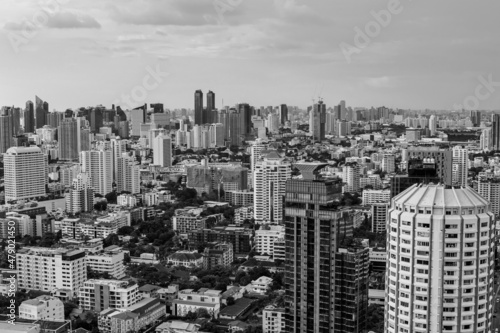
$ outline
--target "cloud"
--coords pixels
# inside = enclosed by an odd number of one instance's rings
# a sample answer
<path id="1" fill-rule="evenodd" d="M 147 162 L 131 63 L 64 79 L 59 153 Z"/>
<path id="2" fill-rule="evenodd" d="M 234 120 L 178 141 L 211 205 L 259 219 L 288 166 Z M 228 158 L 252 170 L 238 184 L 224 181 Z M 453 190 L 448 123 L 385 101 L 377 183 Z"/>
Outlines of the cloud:
<path id="1" fill-rule="evenodd" d="M 63 11 L 55 13 L 48 21 L 47 27 L 52 28 L 64 29 L 73 28 L 101 28 L 100 23 L 94 18 L 87 14 L 82 13 L 78 12 Z"/>

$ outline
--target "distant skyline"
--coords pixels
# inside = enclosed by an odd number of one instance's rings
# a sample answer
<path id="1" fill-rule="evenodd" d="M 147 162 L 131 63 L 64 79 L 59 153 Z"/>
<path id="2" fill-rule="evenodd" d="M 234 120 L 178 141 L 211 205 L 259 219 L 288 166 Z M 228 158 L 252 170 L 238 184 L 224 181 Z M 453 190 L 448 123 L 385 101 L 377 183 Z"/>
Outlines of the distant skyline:
<path id="1" fill-rule="evenodd" d="M 500 110 L 500 45 L 498 41 L 500 2 L 440 1 L 366 1 L 360 2 L 308 0 L 195 0 L 123 0 L 119 2 L 108 0 L 51 0 L 38 2 L 30 0 L 2 0 L 0 4 L 0 105 L 23 107 L 37 95 L 49 103 L 50 111 L 102 104 L 108 107 L 138 87 L 149 87 L 146 100 L 137 99 L 137 104 L 162 102 L 166 108 L 194 108 L 194 91 L 201 88 L 205 94 L 211 89 L 216 95 L 215 107 L 243 102 L 256 106 L 288 104 L 305 108 L 321 95 L 329 108 L 344 99 L 350 107 L 383 107 L 408 109 L 452 109 L 472 96 L 479 96 L 477 109 Z M 355 45 L 356 29 L 378 28 L 367 43 L 347 59 L 340 45 Z M 398 7 L 386 24 L 377 23 L 375 14 Z M 144 81 L 150 70 L 158 68 L 166 74 L 158 81 Z M 34 16 L 44 22 L 24 36 L 25 20 L 32 22 Z M 486 88 L 482 79 L 489 78 L 493 82 Z"/>

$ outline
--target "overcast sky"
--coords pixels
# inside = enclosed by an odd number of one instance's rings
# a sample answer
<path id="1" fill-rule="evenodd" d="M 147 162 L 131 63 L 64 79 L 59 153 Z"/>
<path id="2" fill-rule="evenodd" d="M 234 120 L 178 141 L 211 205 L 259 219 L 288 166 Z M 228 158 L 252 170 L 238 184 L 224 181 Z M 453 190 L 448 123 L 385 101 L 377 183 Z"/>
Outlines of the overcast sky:
<path id="1" fill-rule="evenodd" d="M 168 108 L 192 107 L 195 89 L 212 90 L 216 95 L 216 107 L 244 102 L 257 106 L 277 105 L 283 103 L 305 107 L 321 95 L 328 107 L 344 99 L 349 106 L 448 109 L 465 102 L 472 106 L 479 100 L 479 109 L 500 109 L 500 83 L 484 86 L 480 78 L 500 82 L 500 18 L 500 3 L 496 1 L 421 1 L 402 0 L 398 6 L 391 1 L 283 0 L 43 0 L 1 0 L 0 5 L 0 105 L 22 106 L 36 95 L 49 102 L 51 110 L 115 103 L 123 105 L 144 103 L 143 93 L 147 92 L 146 103 L 161 102 Z M 371 12 L 392 12 L 391 17 L 379 24 Z M 356 30 L 372 29 L 366 38 L 357 37 Z M 148 73 L 160 70 L 161 74 L 156 79 Z M 127 101 L 122 95 L 134 96 Z"/>

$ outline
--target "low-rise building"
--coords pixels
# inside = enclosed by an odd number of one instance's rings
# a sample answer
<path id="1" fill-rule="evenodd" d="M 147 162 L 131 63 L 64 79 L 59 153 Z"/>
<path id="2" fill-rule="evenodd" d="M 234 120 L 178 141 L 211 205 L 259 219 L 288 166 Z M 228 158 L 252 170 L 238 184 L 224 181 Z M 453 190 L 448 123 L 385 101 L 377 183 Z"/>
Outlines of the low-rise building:
<path id="1" fill-rule="evenodd" d="M 253 206 L 248 206 L 246 207 L 242 207 L 235 209 L 234 220 L 234 221 L 236 225 L 242 225 L 245 220 L 249 220 L 253 218 L 254 214 L 254 210 Z"/>
<path id="2" fill-rule="evenodd" d="M 19 307 L 19 318 L 25 319 L 36 320 L 61 321 L 65 321 L 64 310 L 64 306 L 62 301 L 55 297 L 44 295 L 36 298 L 27 300 L 21 303 Z"/>
<path id="3" fill-rule="evenodd" d="M 167 311 L 170 311 L 172 308 L 172 302 L 177 298 L 179 290 L 179 285 L 175 284 L 170 284 L 167 288 L 163 288 L 158 290 L 157 292 L 158 298 L 164 302 L 166 306 Z"/>
<path id="4" fill-rule="evenodd" d="M 269 277 L 265 276 L 262 276 L 256 280 L 253 280 L 246 288 L 249 293 L 254 293 L 262 295 L 265 295 L 270 288 L 273 281 L 273 279 Z"/>
<path id="5" fill-rule="evenodd" d="M 159 298 L 158 291 L 159 290 L 163 288 L 155 285 L 147 284 L 140 287 L 139 286 L 138 293 L 138 297 L 139 299 L 148 298 Z"/>
<path id="6" fill-rule="evenodd" d="M 235 303 L 231 305 L 227 306 L 221 310 L 219 317 L 221 319 L 233 320 L 242 319 L 246 318 L 250 312 L 253 307 L 255 300 L 243 297 L 235 301 Z"/>
<path id="7" fill-rule="evenodd" d="M 273 225 L 267 227 L 263 226 L 259 229 L 255 231 L 255 239 L 256 251 L 261 254 L 274 255 L 274 245 L 277 240 L 284 238 L 285 230 L 283 225 Z"/>
<path id="8" fill-rule="evenodd" d="M 285 308 L 278 308 L 272 305 L 269 305 L 264 308 L 262 315 L 262 325 L 263 333 L 280 333 L 285 331 Z"/>
<path id="9" fill-rule="evenodd" d="M 234 260 L 233 245 L 230 243 L 215 243 L 204 249 L 203 256 L 203 269 L 211 269 L 217 266 L 228 267 L 231 265 Z"/>
<path id="10" fill-rule="evenodd" d="M 190 323 L 178 320 L 170 320 L 159 325 L 155 330 L 156 333 L 193 333 L 198 332 L 200 328 L 200 324 Z"/>
<path id="11" fill-rule="evenodd" d="M 194 267 L 201 267 L 203 264 L 203 255 L 195 251 L 189 252 L 191 251 L 177 251 L 167 257 L 167 263 L 175 266 Z"/>
<path id="12" fill-rule="evenodd" d="M 209 314 L 214 318 L 218 318 L 220 310 L 221 291 L 217 290 L 210 290 L 206 288 L 202 288 L 197 291 L 190 289 L 181 290 L 178 294 L 178 299 L 174 300 L 172 304 L 172 314 L 176 316 L 184 316 L 191 312 L 197 312 L 197 310 L 201 308 L 206 309 Z"/>
<path id="13" fill-rule="evenodd" d="M 104 249 L 101 253 L 87 254 L 86 259 L 87 267 L 88 267 L 97 272 L 104 273 L 108 273 L 112 277 L 116 279 L 121 279 L 125 277 L 124 253 L 121 248 L 115 246 L 111 246 Z"/>

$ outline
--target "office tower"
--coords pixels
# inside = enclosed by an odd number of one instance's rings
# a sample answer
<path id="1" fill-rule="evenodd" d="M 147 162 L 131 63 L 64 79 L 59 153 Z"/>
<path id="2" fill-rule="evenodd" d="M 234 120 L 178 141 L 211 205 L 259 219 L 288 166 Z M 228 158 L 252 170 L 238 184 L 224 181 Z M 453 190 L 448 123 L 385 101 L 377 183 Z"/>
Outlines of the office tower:
<path id="1" fill-rule="evenodd" d="M 27 101 L 26 104 L 26 108 L 24 112 L 24 132 L 27 133 L 33 133 L 35 129 L 35 120 L 34 105 L 32 101 Z"/>
<path id="2" fill-rule="evenodd" d="M 288 121 L 288 108 L 286 104 L 281 104 L 280 109 L 280 121 L 281 125 L 285 125 L 286 121 Z"/>
<path id="3" fill-rule="evenodd" d="M 151 128 L 154 129 L 165 129 L 170 130 L 170 115 L 167 111 L 166 113 L 155 113 L 151 114 L 150 118 Z"/>
<path id="4" fill-rule="evenodd" d="M 47 171 L 48 171 L 47 160 L 47 156 L 43 154 L 40 148 L 36 147 L 10 147 L 4 155 L 5 181 L 5 202 L 31 198 L 42 197 L 46 195 Z"/>
<path id="5" fill-rule="evenodd" d="M 491 150 L 492 146 L 492 130 L 491 128 L 487 128 L 483 130 L 482 131 L 480 137 L 480 149 L 483 150 L 487 151 Z"/>
<path id="6" fill-rule="evenodd" d="M 101 194 L 103 196 L 113 191 L 112 183 L 113 185 L 113 158 L 111 150 L 92 150 L 90 151 L 82 151 L 80 154 L 81 172 L 89 175 L 92 183 L 92 187 L 95 193 Z"/>
<path id="7" fill-rule="evenodd" d="M 453 155 L 451 150 L 447 149 L 443 149 L 436 146 L 418 146 L 414 147 L 408 147 L 408 159 L 414 159 L 423 160 L 427 158 L 432 158 L 437 167 L 437 175 L 442 183 L 446 185 L 452 185 L 453 163 Z"/>
<path id="8" fill-rule="evenodd" d="M 141 124 L 146 123 L 146 110 L 141 105 L 141 107 L 130 110 L 130 120 L 129 120 L 131 128 L 130 135 L 133 136 L 139 137 L 140 135 L 140 130 Z"/>
<path id="9" fill-rule="evenodd" d="M 215 93 L 211 91 L 210 90 L 207 94 L 207 106 L 206 110 L 207 116 L 207 122 L 205 123 L 216 123 L 217 121 L 218 120 L 214 118 L 214 112 L 212 111 L 216 111 L 215 104 Z"/>
<path id="10" fill-rule="evenodd" d="M 2 154 L 6 152 L 11 146 L 12 148 L 13 140 L 13 133 L 11 123 L 12 116 L 7 114 L 7 110 L 2 110 L 0 114 L 0 154 Z"/>
<path id="11" fill-rule="evenodd" d="M 252 131 L 252 122 L 251 120 L 252 112 L 249 104 L 245 103 L 242 103 L 238 104 L 238 111 L 240 115 L 239 117 L 240 125 L 240 132 L 242 135 L 246 135 L 251 133 Z"/>
<path id="12" fill-rule="evenodd" d="M 493 114 L 492 117 L 492 150 L 500 150 L 500 114 Z"/>
<path id="13" fill-rule="evenodd" d="M 437 131 L 436 115 L 431 115 L 429 119 L 429 128 L 431 136 L 435 136 Z"/>
<path id="14" fill-rule="evenodd" d="M 310 112 L 309 123 L 309 132 L 311 133 L 313 140 L 317 141 L 321 141 L 325 139 L 325 134 L 326 112 L 326 105 L 321 100 L 316 104 L 315 103 Z"/>
<path id="15" fill-rule="evenodd" d="M 387 174 L 393 173 L 396 171 L 395 162 L 395 156 L 392 154 L 384 154 L 382 158 L 381 169 L 384 172 L 389 173 Z"/>
<path id="16" fill-rule="evenodd" d="M 209 130 L 209 135 L 210 139 L 209 147 L 213 148 L 218 147 L 223 147 L 224 145 L 225 139 L 224 141 L 225 135 L 225 129 L 223 125 L 219 123 L 215 123 L 217 124 L 211 124 Z"/>
<path id="17" fill-rule="evenodd" d="M 93 209 L 94 191 L 92 187 L 92 183 L 89 174 L 81 173 L 73 180 L 72 187 L 66 195 L 66 211 L 71 214 L 76 214 L 81 212 L 85 212 L 92 211 Z"/>
<path id="18" fill-rule="evenodd" d="M 25 247 L 18 250 L 16 254 L 17 272 L 18 270 L 17 279 L 18 287 L 33 290 L 38 290 L 46 292 L 52 292 L 58 289 L 63 289 L 71 291 L 71 298 L 77 294 L 79 289 L 87 279 L 85 259 L 85 251 L 79 250 L 60 248 Z"/>
<path id="19" fill-rule="evenodd" d="M 242 123 L 243 114 L 237 112 L 233 109 L 234 110 L 230 110 L 229 117 L 229 124 L 228 139 L 231 145 L 236 146 L 241 146 L 245 138 L 245 133 L 243 132 L 244 126 L 241 125 Z"/>
<path id="20" fill-rule="evenodd" d="M 415 185 L 392 199 L 388 219 L 388 258 L 386 274 L 385 311 L 385 332 L 393 333 L 400 332 L 424 333 L 431 332 L 467 332 L 482 333 L 491 332 L 492 327 L 494 284 L 494 263 L 495 257 L 494 244 L 494 215 L 490 210 L 489 202 L 469 188 L 452 188 L 441 185 Z"/>
<path id="21" fill-rule="evenodd" d="M 453 158 L 453 179 L 452 181 L 454 186 L 460 186 L 464 187 L 468 186 L 467 179 L 469 166 L 468 151 L 467 149 L 460 146 L 456 146 L 452 148 Z"/>
<path id="22" fill-rule="evenodd" d="M 194 100 L 194 124 L 197 125 L 201 125 L 204 123 L 203 120 L 203 93 L 200 89 L 195 91 Z"/>
<path id="23" fill-rule="evenodd" d="M 500 180 L 497 178 L 492 178 L 488 179 L 485 177 L 478 177 L 477 184 L 477 192 L 484 198 L 489 201 L 491 205 L 490 210 L 496 215 L 500 215 Z"/>
<path id="24" fill-rule="evenodd" d="M 22 133 L 20 131 L 20 126 L 21 110 L 20 108 L 8 107 L 3 107 L 0 111 L 0 116 L 4 115 L 5 116 L 10 116 L 10 126 L 12 134 L 12 136 L 17 136 Z"/>
<path id="25" fill-rule="evenodd" d="M 153 108 L 153 113 L 164 113 L 164 105 L 161 103 L 154 103 L 150 104 L 150 107 Z"/>
<path id="26" fill-rule="evenodd" d="M 90 129 L 92 133 L 99 133 L 99 129 L 104 126 L 103 125 L 103 111 L 101 108 L 97 107 L 96 108 L 92 108 L 90 111 Z"/>
<path id="27" fill-rule="evenodd" d="M 60 124 L 64 118 L 64 113 L 60 112 L 51 112 L 47 114 L 47 125 L 48 125 L 53 128 L 57 128 L 61 125 Z"/>
<path id="28" fill-rule="evenodd" d="M 287 312 L 285 332 L 301 333 L 344 332 L 350 332 L 336 326 L 337 321 L 341 320 L 340 315 L 350 318 L 356 318 L 357 308 L 340 309 L 348 298 L 358 301 L 358 306 L 364 308 L 368 298 L 367 292 L 355 295 L 355 288 L 349 288 L 343 284 L 341 276 L 336 277 L 336 254 L 345 239 L 352 237 L 353 229 L 353 221 L 348 212 L 333 209 L 334 197 L 334 184 L 330 181 L 322 180 L 319 176 L 319 171 L 327 164 L 313 163 L 299 163 L 295 165 L 302 174 L 302 179 L 289 179 L 286 183 L 285 212 L 285 296 Z M 343 286 L 348 295 L 344 294 L 336 294 L 342 290 L 336 285 Z M 357 279 L 352 279 L 350 283 L 355 283 Z M 348 315 L 344 311 L 353 312 Z"/>
<path id="29" fill-rule="evenodd" d="M 67 161 L 74 161 L 78 160 L 79 147 L 78 146 L 80 141 L 79 138 L 78 124 L 76 118 L 65 118 L 60 124 L 58 131 L 59 158 L 60 160 Z"/>
<path id="30" fill-rule="evenodd" d="M 124 191 L 129 192 L 132 194 L 140 193 L 140 168 L 133 156 L 129 156 L 127 153 L 123 153 L 117 160 L 118 163 L 117 167 L 117 179 L 116 184 L 117 188 L 117 192 L 120 193 Z"/>
<path id="31" fill-rule="evenodd" d="M 45 104 L 38 96 L 35 96 L 35 118 L 36 116 L 35 125 L 35 129 L 40 128 L 47 124 L 48 104 L 49 103 Z"/>
<path id="32" fill-rule="evenodd" d="M 355 192 L 359 191 L 360 187 L 360 178 L 361 168 L 359 164 L 355 162 L 347 162 L 343 168 L 343 183 L 345 183 L 343 190 L 343 192 Z"/>
<path id="33" fill-rule="evenodd" d="M 127 150 L 127 146 L 128 140 L 122 140 L 114 138 L 110 140 L 112 153 L 112 162 L 113 178 L 115 181 L 117 176 L 118 162 L 118 158 L 122 156 L 122 154 L 126 152 Z"/>
<path id="34" fill-rule="evenodd" d="M 470 113 L 470 119 L 474 127 L 479 127 L 481 122 L 481 112 L 476 110 L 471 110 Z"/>
<path id="35" fill-rule="evenodd" d="M 129 137 L 130 129 L 130 125 L 129 121 L 120 121 L 119 124 L 118 135 L 123 139 L 128 139 Z"/>
<path id="36" fill-rule="evenodd" d="M 153 155 L 153 164 L 158 165 L 164 167 L 170 167 L 172 164 L 172 146 L 171 139 L 169 136 L 161 134 L 154 138 L 152 143 Z"/>
<path id="37" fill-rule="evenodd" d="M 266 126 L 269 131 L 269 132 L 273 133 L 278 132 L 279 128 L 279 122 L 278 115 L 277 115 L 273 113 L 269 113 L 267 117 Z"/>
<path id="38" fill-rule="evenodd" d="M 423 184 L 434 183 L 436 184 L 442 182 L 442 177 L 439 176 L 437 164 L 434 158 L 425 158 L 421 159 L 417 158 L 413 158 L 408 161 L 408 174 L 400 175 L 391 175 L 390 179 L 391 197 L 395 196 L 415 184 Z"/>
<path id="39" fill-rule="evenodd" d="M 283 223 L 283 198 L 285 194 L 286 181 L 291 178 L 291 165 L 289 161 L 283 158 L 275 151 L 271 151 L 264 156 L 262 161 L 257 161 L 254 168 L 253 178 L 254 196 L 254 211 L 256 223 Z"/>
<path id="40" fill-rule="evenodd" d="M 351 123 L 344 120 L 340 121 L 338 121 L 337 124 L 338 129 L 337 130 L 336 135 L 340 137 L 344 137 L 350 135 L 351 135 Z"/>

